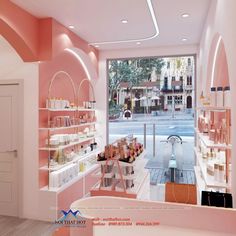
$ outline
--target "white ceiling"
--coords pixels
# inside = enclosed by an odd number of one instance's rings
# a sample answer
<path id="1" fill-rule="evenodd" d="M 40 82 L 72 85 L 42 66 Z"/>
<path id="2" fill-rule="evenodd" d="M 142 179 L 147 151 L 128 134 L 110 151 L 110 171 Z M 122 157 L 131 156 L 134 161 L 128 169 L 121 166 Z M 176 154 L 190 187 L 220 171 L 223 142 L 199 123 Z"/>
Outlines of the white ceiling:
<path id="1" fill-rule="evenodd" d="M 155 29 L 149 9 L 147 4 L 147 0 L 11 0 L 15 3 L 39 18 L 52 17 L 61 23 L 66 26 L 73 25 L 75 26 L 74 32 L 90 43 L 97 42 L 132 40 L 151 37 L 155 34 Z M 207 14 L 209 6 L 211 0 L 151 0 L 160 32 L 158 36 L 150 40 L 142 41 L 140 45 L 137 45 L 136 42 L 104 44 L 98 47 L 105 50 L 114 49 L 153 47 L 181 45 L 186 44 L 198 44 L 200 40 L 204 24 Z M 191 15 L 187 18 L 181 18 L 182 13 L 188 13 Z M 125 24 L 120 23 L 122 19 L 127 19 L 129 23 Z M 186 38 L 188 39 L 185 43 L 180 39 Z"/>

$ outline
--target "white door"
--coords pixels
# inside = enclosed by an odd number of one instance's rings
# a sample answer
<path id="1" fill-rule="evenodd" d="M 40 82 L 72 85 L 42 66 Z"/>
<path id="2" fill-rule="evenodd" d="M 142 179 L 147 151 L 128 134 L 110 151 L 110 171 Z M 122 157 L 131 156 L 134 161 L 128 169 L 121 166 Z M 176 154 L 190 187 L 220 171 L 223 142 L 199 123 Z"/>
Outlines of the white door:
<path id="1" fill-rule="evenodd" d="M 18 188 L 17 179 L 18 176 L 17 171 L 17 146 L 18 136 L 17 132 L 18 128 L 18 90 L 18 85 L 0 85 L 0 215 L 17 216 L 18 214 L 18 195 L 17 186 Z"/>

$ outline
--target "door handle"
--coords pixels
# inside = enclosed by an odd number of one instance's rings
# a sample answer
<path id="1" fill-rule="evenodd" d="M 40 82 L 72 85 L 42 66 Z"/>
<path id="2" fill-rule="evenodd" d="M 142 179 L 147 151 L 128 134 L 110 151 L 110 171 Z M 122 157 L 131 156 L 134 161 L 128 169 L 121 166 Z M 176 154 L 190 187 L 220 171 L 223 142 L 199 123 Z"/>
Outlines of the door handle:
<path id="1" fill-rule="evenodd" d="M 0 153 L 4 153 L 17 152 L 17 150 L 9 150 L 5 151 L 0 151 Z"/>
<path id="2" fill-rule="evenodd" d="M 17 152 L 17 150 L 7 150 L 9 151 L 5 151 L 8 152 Z"/>
<path id="3" fill-rule="evenodd" d="M 17 157 L 17 150 L 15 149 L 13 150 L 1 151 L 0 153 L 14 153 L 14 157 Z"/>

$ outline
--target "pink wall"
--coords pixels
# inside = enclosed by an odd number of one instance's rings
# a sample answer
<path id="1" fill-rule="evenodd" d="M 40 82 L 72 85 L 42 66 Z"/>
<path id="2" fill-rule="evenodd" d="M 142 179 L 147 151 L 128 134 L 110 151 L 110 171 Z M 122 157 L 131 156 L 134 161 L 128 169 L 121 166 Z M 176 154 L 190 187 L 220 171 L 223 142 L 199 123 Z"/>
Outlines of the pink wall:
<path id="1" fill-rule="evenodd" d="M 228 70 L 228 66 L 226 54 L 225 50 L 224 43 L 221 41 L 217 55 L 216 60 L 216 64 L 215 77 L 213 85 L 216 87 L 221 86 L 225 87 L 230 85 L 229 80 Z"/>

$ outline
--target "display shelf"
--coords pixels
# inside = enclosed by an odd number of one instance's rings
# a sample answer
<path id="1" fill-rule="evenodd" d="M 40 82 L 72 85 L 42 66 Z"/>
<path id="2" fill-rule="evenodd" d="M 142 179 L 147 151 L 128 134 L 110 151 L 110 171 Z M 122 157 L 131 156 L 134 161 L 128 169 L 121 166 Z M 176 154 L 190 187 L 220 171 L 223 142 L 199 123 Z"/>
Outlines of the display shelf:
<path id="1" fill-rule="evenodd" d="M 97 161 L 97 164 L 106 165 L 113 165 L 113 161 L 111 160 L 107 160 L 109 161 L 105 160 L 103 161 Z"/>
<path id="2" fill-rule="evenodd" d="M 145 170 L 141 171 L 134 182 L 134 187 L 126 189 L 126 194 L 134 194 L 134 195 L 138 194 L 139 191 L 145 181 L 145 180 L 149 174 L 148 170 Z M 115 187 L 115 190 L 112 190 L 112 186 L 108 186 L 110 187 L 101 187 L 100 190 L 105 190 L 113 193 L 115 197 L 117 191 L 119 193 L 124 193 L 124 189 L 121 187 Z M 100 184 L 98 184 L 91 190 L 94 191 L 99 191 L 99 188 Z M 124 177 L 123 179 L 125 179 Z"/>
<path id="3" fill-rule="evenodd" d="M 69 161 L 64 164 L 61 165 L 59 164 L 55 166 L 49 167 L 48 169 L 48 166 L 43 166 L 39 168 L 40 170 L 51 171 L 56 171 L 61 169 L 73 163 L 78 161 L 82 161 L 93 155 L 96 155 L 102 151 L 98 149 L 88 153 L 81 156 L 77 155 L 76 156 L 73 160 Z"/>
<path id="4" fill-rule="evenodd" d="M 90 122 L 88 123 L 84 123 L 77 125 L 62 127 L 58 127 L 52 128 L 42 127 L 38 129 L 41 131 L 49 131 L 47 130 L 51 131 L 55 131 L 68 129 L 72 129 L 86 126 L 95 125 L 99 123 L 95 122 Z"/>
<path id="5" fill-rule="evenodd" d="M 219 188 L 227 188 L 229 187 L 227 183 L 222 183 L 214 180 L 214 176 L 209 175 L 207 172 L 207 167 L 202 158 L 201 153 L 198 152 L 196 148 L 194 148 L 195 153 L 202 175 L 203 178 L 206 186 L 208 187 Z"/>
<path id="6" fill-rule="evenodd" d="M 210 140 L 208 135 L 205 135 L 199 132 L 199 130 L 196 130 L 196 132 L 199 137 L 202 141 L 204 145 L 208 148 L 223 149 L 231 149 L 232 147 L 232 145 L 230 144 L 226 145 L 228 144 L 216 144 L 212 141 Z"/>
<path id="7" fill-rule="evenodd" d="M 137 178 L 134 181 L 134 187 L 130 188 L 128 188 L 126 189 L 126 193 L 131 194 L 138 194 L 138 193 L 149 173 L 148 174 L 148 170 L 142 170 L 144 171 L 140 171 L 138 175 L 137 174 Z M 120 187 L 116 187 L 116 191 L 119 192 L 124 192 L 124 189 Z"/>
<path id="8" fill-rule="evenodd" d="M 128 175 L 123 175 L 122 178 L 125 180 L 132 180 L 136 179 L 138 175 L 136 174 L 132 174 Z M 121 179 L 121 175 L 120 177 L 119 173 L 116 173 L 115 176 L 116 179 Z"/>
<path id="9" fill-rule="evenodd" d="M 122 167 L 134 166 L 138 163 L 139 159 L 141 159 L 145 157 L 146 153 L 145 149 L 137 158 L 136 156 L 136 160 L 131 163 L 120 161 L 119 160 L 119 165 Z"/>
<path id="10" fill-rule="evenodd" d="M 106 161 L 101 161 L 103 162 L 99 164 L 105 165 L 113 163 L 112 164 L 117 168 L 113 168 L 112 173 L 111 175 L 111 172 L 109 176 L 113 178 L 111 186 L 106 187 L 100 186 L 101 182 L 92 189 L 91 190 L 91 196 L 99 196 L 103 195 L 108 196 L 125 197 L 130 198 L 136 198 L 140 195 L 141 191 L 140 191 L 147 183 L 149 175 L 149 171 L 145 169 L 145 166 L 148 160 L 144 158 L 145 154 L 146 154 L 145 149 L 136 159 L 133 163 L 127 163 L 119 161 L 117 159 Z M 133 167 L 134 174 L 128 175 L 123 175 L 122 169 L 128 166 L 129 167 Z M 123 182 L 127 180 L 131 180 L 134 185 L 132 188 L 124 188 L 122 184 L 126 184 L 127 183 Z M 101 180 L 108 174 L 102 175 L 101 171 L 100 170 L 98 174 L 101 178 Z"/>
<path id="11" fill-rule="evenodd" d="M 120 173 L 116 173 L 112 172 L 110 173 L 106 173 L 104 174 L 104 178 L 110 178 L 115 177 L 115 179 L 121 179 L 120 175 L 118 174 Z M 133 179 L 137 178 L 137 175 L 133 174 L 129 175 L 124 175 L 121 177 L 125 180 L 128 179 L 132 180 L 130 179 Z M 95 176 L 100 177 L 102 177 L 102 173 L 100 172 L 99 172 L 95 174 Z"/>
<path id="12" fill-rule="evenodd" d="M 60 112 L 73 112 L 77 111 L 77 108 L 71 108 L 65 109 L 67 108 L 63 109 L 59 109 L 47 108 L 39 108 L 40 111 L 45 111 Z"/>
<path id="13" fill-rule="evenodd" d="M 122 168 L 123 165 L 123 167 L 130 166 L 135 166 L 138 160 L 139 159 L 143 158 L 146 154 L 146 153 L 145 149 L 137 158 L 136 156 L 136 160 L 131 163 L 120 161 L 119 160 L 119 164 Z M 113 165 L 114 162 L 111 160 L 106 160 L 102 161 L 97 161 L 98 164 L 106 165 L 105 164 L 109 165 Z"/>
<path id="14" fill-rule="evenodd" d="M 197 107 L 196 109 L 198 110 L 207 111 L 222 112 L 227 112 L 225 111 L 232 109 L 228 107 L 218 107 L 208 106 L 206 107 Z"/>
<path id="15" fill-rule="evenodd" d="M 113 171 L 109 173 L 105 173 L 104 176 L 104 178 L 113 178 L 114 174 L 115 175 Z M 99 171 L 93 176 L 98 177 L 102 177 L 103 173 L 100 172 L 102 171 Z"/>
<path id="16" fill-rule="evenodd" d="M 53 151 L 65 149 L 79 144 L 90 141 L 96 138 L 98 136 L 92 136 L 94 137 L 90 137 L 88 138 L 82 139 L 76 142 L 70 142 L 70 143 L 66 145 L 62 145 L 58 147 L 52 148 L 54 147 L 42 147 L 38 149 L 41 151 Z"/>
<path id="17" fill-rule="evenodd" d="M 84 108 L 82 108 L 78 107 L 77 111 L 81 112 L 86 111 L 91 111 L 95 112 L 96 110 L 97 109 Z"/>
<path id="18" fill-rule="evenodd" d="M 91 172 L 95 170 L 95 169 L 99 167 L 99 165 L 97 164 L 95 164 L 91 166 L 84 171 L 83 172 L 79 172 L 78 176 L 77 176 L 71 180 L 60 187 L 56 188 L 54 187 L 48 188 L 50 187 L 46 186 L 40 189 L 40 191 L 55 192 L 57 193 L 61 192 L 78 181 L 79 180 L 87 175 Z"/>

